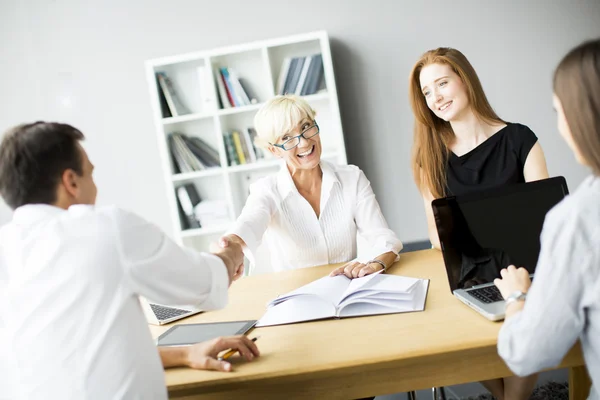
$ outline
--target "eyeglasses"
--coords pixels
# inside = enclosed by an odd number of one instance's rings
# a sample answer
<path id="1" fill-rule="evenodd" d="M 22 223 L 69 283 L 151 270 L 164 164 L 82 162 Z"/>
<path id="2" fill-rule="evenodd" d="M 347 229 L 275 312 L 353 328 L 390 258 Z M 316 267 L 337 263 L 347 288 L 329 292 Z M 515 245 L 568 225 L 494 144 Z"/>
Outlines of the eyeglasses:
<path id="1" fill-rule="evenodd" d="M 300 138 L 309 139 L 315 136 L 321 132 L 318 125 L 315 121 L 314 125 L 307 128 L 299 135 L 291 138 L 285 141 L 281 144 L 269 143 L 276 147 L 282 148 L 284 150 L 288 151 L 296 147 L 300 144 Z"/>

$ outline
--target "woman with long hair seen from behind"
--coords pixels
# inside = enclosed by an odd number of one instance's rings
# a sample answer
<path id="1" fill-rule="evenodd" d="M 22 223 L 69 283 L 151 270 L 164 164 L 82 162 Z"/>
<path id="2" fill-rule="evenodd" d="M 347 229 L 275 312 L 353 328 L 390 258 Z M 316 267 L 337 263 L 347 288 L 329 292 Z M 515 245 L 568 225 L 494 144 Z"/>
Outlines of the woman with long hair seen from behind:
<path id="1" fill-rule="evenodd" d="M 458 195 L 502 186 L 547 178 L 548 174 L 544 154 L 535 134 L 525 125 L 505 121 L 497 115 L 488 101 L 475 69 L 461 52 L 452 48 L 438 48 L 425 52 L 412 69 L 409 80 L 409 97 L 415 118 L 413 151 L 411 164 L 415 181 L 424 201 L 429 237 L 434 247 L 440 249 L 440 244 L 431 205 L 432 200 L 451 195 Z M 481 382 L 497 399 L 525 399 L 529 397 L 537 379 L 535 375 L 527 378 L 509 377 Z"/>
<path id="2" fill-rule="evenodd" d="M 569 52 L 555 70 L 553 105 L 557 115 L 558 130 L 579 163 L 589 168 L 591 172 L 574 193 L 566 198 L 547 214 L 541 236 L 541 250 L 536 269 L 535 284 L 531 284 L 529 273 L 522 268 L 516 269 L 513 265 L 501 271 L 502 278 L 495 281 L 503 296 L 507 301 L 506 318 L 498 339 L 498 351 L 511 370 L 521 376 L 558 365 L 577 340 L 581 341 L 583 354 L 592 384 L 588 399 L 600 399 L 598 384 L 600 379 L 600 38 L 582 44 Z"/>

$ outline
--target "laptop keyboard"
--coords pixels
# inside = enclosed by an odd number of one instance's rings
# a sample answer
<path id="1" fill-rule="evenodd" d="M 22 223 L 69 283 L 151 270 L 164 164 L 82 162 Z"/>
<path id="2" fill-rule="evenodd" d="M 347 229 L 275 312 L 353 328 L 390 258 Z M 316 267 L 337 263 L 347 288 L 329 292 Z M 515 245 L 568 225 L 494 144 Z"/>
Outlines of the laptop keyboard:
<path id="1" fill-rule="evenodd" d="M 496 286 L 483 287 L 483 288 L 468 290 L 467 292 L 468 294 L 485 303 L 491 303 L 500 301 L 504 300 L 499 290 Z"/>
<path id="2" fill-rule="evenodd" d="M 190 313 L 190 311 L 176 308 L 168 307 L 163 306 L 155 304 L 149 304 L 153 312 L 156 316 L 158 320 L 165 320 L 185 314 Z"/>

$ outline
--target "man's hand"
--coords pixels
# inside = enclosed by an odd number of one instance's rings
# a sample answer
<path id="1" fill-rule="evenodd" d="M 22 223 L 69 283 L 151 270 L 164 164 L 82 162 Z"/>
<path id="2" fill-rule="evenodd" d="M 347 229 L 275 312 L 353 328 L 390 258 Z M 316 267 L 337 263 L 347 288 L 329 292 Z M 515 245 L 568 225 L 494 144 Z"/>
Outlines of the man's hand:
<path id="1" fill-rule="evenodd" d="M 219 245 L 211 244 L 211 252 L 221 258 L 227 267 L 230 283 L 242 276 L 244 268 L 244 257 L 242 244 L 239 242 L 242 241 L 231 240 L 231 235 L 222 237 L 219 241 Z"/>
<path id="2" fill-rule="evenodd" d="M 230 363 L 226 361 L 221 361 L 217 360 L 217 355 L 225 350 L 232 349 L 238 350 L 241 355 L 248 361 L 252 361 L 256 357 L 261 355 L 255 343 L 246 336 L 242 335 L 240 336 L 221 337 L 205 342 L 199 343 L 190 347 L 187 359 L 187 366 L 191 368 L 198 369 L 225 371 L 231 371 L 232 367 Z"/>
<path id="3" fill-rule="evenodd" d="M 159 351 L 164 368 L 184 366 L 197 369 L 224 371 L 228 372 L 232 370 L 231 364 L 226 361 L 219 361 L 216 356 L 225 350 L 232 349 L 238 350 L 241 355 L 249 362 L 260 355 L 257 345 L 244 335 L 240 336 L 221 337 L 208 341 L 199 343 L 192 346 L 180 347 L 158 347 Z"/>
<path id="4" fill-rule="evenodd" d="M 500 271 L 501 277 L 494 280 L 494 284 L 498 287 L 504 299 L 505 299 L 513 293 L 519 291 L 527 293 L 531 285 L 531 281 L 529 276 L 529 272 L 524 268 L 517 268 L 513 265 L 510 266 Z"/>
<path id="5" fill-rule="evenodd" d="M 383 269 L 381 265 L 377 263 L 373 263 L 366 265 L 362 263 L 355 261 L 351 261 L 335 269 L 331 272 L 329 276 L 333 276 L 342 275 L 342 274 L 351 279 L 365 276 L 374 273 Z"/>

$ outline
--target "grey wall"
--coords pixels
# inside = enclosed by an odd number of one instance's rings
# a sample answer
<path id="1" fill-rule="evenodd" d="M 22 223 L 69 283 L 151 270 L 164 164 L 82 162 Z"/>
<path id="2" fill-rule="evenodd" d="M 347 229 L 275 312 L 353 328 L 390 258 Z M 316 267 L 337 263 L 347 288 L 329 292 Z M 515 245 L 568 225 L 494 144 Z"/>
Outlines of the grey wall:
<path id="1" fill-rule="evenodd" d="M 576 163 L 558 135 L 551 106 L 551 71 L 567 50 L 584 39 L 600 36 L 600 1 L 440 1 L 396 1 L 386 0 L 352 1 L 305 0 L 300 2 L 231 0 L 227 2 L 188 0 L 159 1 L 1 0 L 0 9 L 0 130 L 17 123 L 41 119 L 67 121 L 82 129 L 88 138 L 86 146 L 96 167 L 100 204 L 112 203 L 137 212 L 171 232 L 144 70 L 145 59 L 324 29 L 330 34 L 349 161 L 363 168 L 371 180 L 390 225 L 405 242 L 427 237 L 422 203 L 412 181 L 409 165 L 412 119 L 407 99 L 407 77 L 413 63 L 425 49 L 450 45 L 463 51 L 475 66 L 493 106 L 504 119 L 528 124 L 538 135 L 548 159 L 551 175 L 564 174 L 573 189 L 587 172 Z M 8 208 L 0 204 L 0 225 L 10 217 Z"/>

